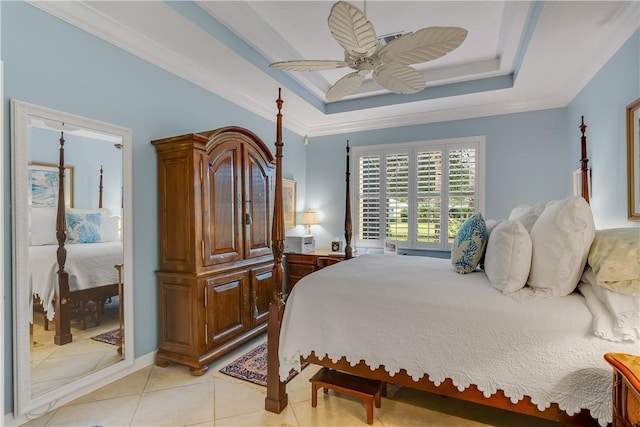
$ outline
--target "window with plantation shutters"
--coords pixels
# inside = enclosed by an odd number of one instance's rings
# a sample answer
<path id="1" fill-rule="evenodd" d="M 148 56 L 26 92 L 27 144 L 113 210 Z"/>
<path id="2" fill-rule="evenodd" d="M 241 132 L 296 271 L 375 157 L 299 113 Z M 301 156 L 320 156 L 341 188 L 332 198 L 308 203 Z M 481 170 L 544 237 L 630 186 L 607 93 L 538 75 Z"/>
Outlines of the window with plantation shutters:
<path id="1" fill-rule="evenodd" d="M 381 237 L 379 224 L 380 220 L 380 155 L 372 155 L 359 157 L 359 171 L 358 212 L 358 222 L 361 239 L 367 241 L 379 241 Z"/>
<path id="2" fill-rule="evenodd" d="M 355 210 L 354 231 L 356 247 L 382 247 L 385 239 L 397 241 L 400 248 L 423 249 L 449 249 L 459 227 L 468 217 L 484 209 L 484 136 L 379 146 L 357 147 L 353 148 L 357 189 L 354 195 Z"/>

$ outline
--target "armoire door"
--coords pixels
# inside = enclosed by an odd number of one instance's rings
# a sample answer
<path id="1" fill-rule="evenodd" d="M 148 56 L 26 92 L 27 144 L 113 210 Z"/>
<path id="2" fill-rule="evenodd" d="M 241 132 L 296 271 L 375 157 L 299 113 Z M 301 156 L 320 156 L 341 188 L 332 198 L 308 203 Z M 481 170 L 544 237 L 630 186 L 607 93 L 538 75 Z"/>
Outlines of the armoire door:
<path id="1" fill-rule="evenodd" d="M 251 327 L 266 322 L 268 319 L 269 307 L 270 303 L 273 299 L 274 285 L 272 278 L 272 265 L 267 266 L 251 270 L 251 314 L 252 312 Z"/>
<path id="2" fill-rule="evenodd" d="M 213 348 L 248 330 L 250 325 L 249 304 L 249 290 L 248 275 L 246 271 L 222 276 L 216 276 L 207 280 L 205 290 L 206 328 L 207 344 L 208 348 Z"/>
<path id="3" fill-rule="evenodd" d="M 203 239 L 202 243 L 203 263 L 206 266 L 235 261 L 243 259 L 243 229 L 241 220 L 242 212 L 242 159 L 241 146 L 236 142 L 227 142 L 216 146 L 205 158 L 202 188 Z"/>
<path id="4" fill-rule="evenodd" d="M 271 241 L 270 237 L 272 208 L 273 204 L 271 187 L 273 170 L 264 161 L 257 151 L 246 145 L 244 158 L 245 178 L 244 201 L 244 232 L 245 239 L 244 254 L 247 259 L 271 254 Z"/>

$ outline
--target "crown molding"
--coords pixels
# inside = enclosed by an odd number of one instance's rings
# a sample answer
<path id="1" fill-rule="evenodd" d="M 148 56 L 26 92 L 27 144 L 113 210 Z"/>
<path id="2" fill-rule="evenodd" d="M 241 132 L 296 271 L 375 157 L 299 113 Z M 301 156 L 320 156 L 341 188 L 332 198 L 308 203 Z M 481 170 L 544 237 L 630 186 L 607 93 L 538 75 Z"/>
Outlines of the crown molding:
<path id="1" fill-rule="evenodd" d="M 542 99 L 524 102 L 512 101 L 490 104 L 483 104 L 466 107 L 457 107 L 413 114 L 400 114 L 371 119 L 347 121 L 332 125 L 326 125 L 309 128 L 307 132 L 308 137 L 326 136 L 345 133 L 359 132 L 397 127 L 408 126 L 467 119 L 502 115 L 557 108 L 563 108 L 567 106 L 566 99 L 556 98 L 552 99 Z"/>
<path id="2" fill-rule="evenodd" d="M 446 107 L 433 111 L 410 114 L 392 113 L 403 109 L 390 106 L 383 113 L 379 108 L 347 113 L 340 117 L 341 123 L 335 123 L 336 117 L 326 117 L 312 107 L 306 108 L 307 102 L 293 94 L 292 104 L 297 114 L 288 115 L 283 127 L 299 135 L 320 136 L 438 122 L 565 107 L 591 79 L 640 25 L 637 21 L 639 4 L 635 2 L 624 2 L 611 16 L 603 18 L 599 25 L 606 28 L 606 37 L 602 37 L 600 45 L 588 47 L 592 57 L 591 66 L 578 76 L 563 86 L 563 91 L 550 98 L 529 100 L 524 102 L 507 101 L 494 103 L 484 103 L 480 97 L 475 105 L 463 107 Z M 108 15 L 108 9 L 100 9 L 102 2 L 81 1 L 67 2 L 55 2 L 26 0 L 32 5 L 52 15 L 132 54 L 207 90 L 267 120 L 274 122 L 273 103 L 265 92 L 282 85 L 248 61 L 242 63 L 251 77 L 245 79 L 245 87 L 240 88 L 222 78 L 211 80 L 211 72 L 206 62 L 197 62 L 199 58 L 187 58 L 178 48 L 159 43 L 131 23 L 127 25 Z M 198 31 L 192 23 L 170 7 L 160 2 L 145 2 L 146 12 L 157 13 L 164 17 L 176 15 L 176 26 L 183 30 Z M 233 53 L 231 49 L 207 34 L 215 48 Z"/>

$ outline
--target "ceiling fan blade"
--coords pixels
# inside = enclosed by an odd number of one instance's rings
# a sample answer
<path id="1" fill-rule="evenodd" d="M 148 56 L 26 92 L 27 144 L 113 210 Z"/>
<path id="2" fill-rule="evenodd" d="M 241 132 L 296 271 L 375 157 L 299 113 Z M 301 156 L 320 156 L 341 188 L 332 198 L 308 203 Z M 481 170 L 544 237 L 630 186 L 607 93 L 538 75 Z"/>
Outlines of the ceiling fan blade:
<path id="1" fill-rule="evenodd" d="M 382 48 L 379 53 L 380 58 L 384 64 L 403 65 L 416 64 L 432 60 L 443 56 L 460 46 L 465 39 L 468 33 L 466 29 L 458 27 L 427 27 L 412 33 L 408 33 L 389 43 Z"/>
<path id="2" fill-rule="evenodd" d="M 346 62 L 334 60 L 294 60 L 292 61 L 284 61 L 271 63 L 269 67 L 291 71 L 316 71 L 327 70 L 345 67 L 347 66 Z"/>
<path id="3" fill-rule="evenodd" d="M 339 44 L 350 54 L 358 56 L 370 56 L 374 54 L 378 48 L 377 37 L 373 26 L 367 19 L 361 10 L 345 1 L 339 1 L 333 5 L 328 18 L 328 25 L 332 35 Z"/>
<path id="4" fill-rule="evenodd" d="M 328 91 L 326 95 L 327 101 L 335 101 L 340 99 L 352 93 L 360 87 L 364 79 L 364 74 L 357 72 L 353 72 L 343 77 L 334 84 Z"/>
<path id="5" fill-rule="evenodd" d="M 405 94 L 410 94 L 419 92 L 426 87 L 426 82 L 423 75 L 419 72 L 411 67 L 407 66 L 386 66 L 382 65 L 372 72 L 374 81 L 386 89 L 394 93 Z"/>

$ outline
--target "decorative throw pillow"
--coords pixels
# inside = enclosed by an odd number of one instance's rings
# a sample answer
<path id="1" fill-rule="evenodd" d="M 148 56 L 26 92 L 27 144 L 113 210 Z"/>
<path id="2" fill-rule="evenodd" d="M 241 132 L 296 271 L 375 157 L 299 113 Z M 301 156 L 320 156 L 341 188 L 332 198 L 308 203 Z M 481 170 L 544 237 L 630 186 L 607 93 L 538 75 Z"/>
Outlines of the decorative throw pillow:
<path id="1" fill-rule="evenodd" d="M 110 217 L 113 215 L 110 209 L 106 208 L 87 209 L 71 208 L 67 208 L 65 212 L 69 214 L 100 214 L 103 218 L 106 217 Z"/>
<path id="2" fill-rule="evenodd" d="M 532 252 L 532 242 L 529 233 L 523 224 L 516 220 L 506 220 L 500 222 L 493 230 L 488 240 L 486 251 L 484 268 L 491 285 L 505 294 L 517 291 L 525 286 L 530 271 Z"/>
<path id="3" fill-rule="evenodd" d="M 597 284 L 613 291 L 638 297 L 640 293 L 640 228 L 617 228 L 615 229 L 597 230 L 588 257 L 588 262 L 596 276 Z"/>
<path id="4" fill-rule="evenodd" d="M 102 216 L 98 213 L 90 213 L 84 214 L 66 213 L 67 231 L 67 242 L 71 244 L 76 243 L 96 243 L 101 241 L 100 228 L 101 228 Z"/>
<path id="5" fill-rule="evenodd" d="M 581 196 L 572 196 L 565 199 L 549 202 L 531 230 L 532 247 L 533 251 L 531 265 L 531 269 L 527 283 L 537 291 L 550 296 L 565 296 L 574 291 L 584 270 L 589 250 L 595 234 L 595 227 L 591 210 L 588 203 Z"/>
<path id="6" fill-rule="evenodd" d="M 545 204 L 539 202 L 532 206 L 525 204 L 521 204 L 513 208 L 508 218 L 510 220 L 517 220 L 521 222 L 525 227 L 529 233 L 530 233 L 533 226 L 545 208 Z"/>
<path id="7" fill-rule="evenodd" d="M 468 218 L 461 226 L 456 235 L 452 246 L 451 255 L 451 261 L 456 272 L 463 274 L 469 273 L 474 271 L 478 265 L 484 253 L 487 240 L 486 224 L 481 214 L 477 213 Z"/>

